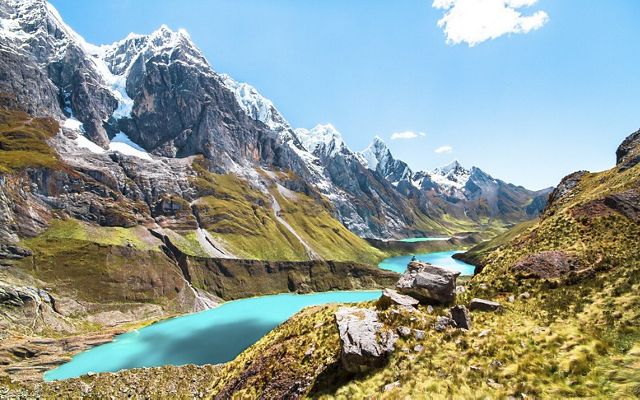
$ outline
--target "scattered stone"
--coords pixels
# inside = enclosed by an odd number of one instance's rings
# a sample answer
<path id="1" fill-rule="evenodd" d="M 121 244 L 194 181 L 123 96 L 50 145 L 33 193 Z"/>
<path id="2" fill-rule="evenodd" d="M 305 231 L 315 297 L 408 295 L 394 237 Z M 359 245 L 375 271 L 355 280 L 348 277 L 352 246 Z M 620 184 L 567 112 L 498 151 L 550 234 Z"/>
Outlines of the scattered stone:
<path id="1" fill-rule="evenodd" d="M 470 301 L 469 308 L 470 310 L 489 311 L 498 311 L 503 307 L 499 303 L 483 299 L 475 298 Z"/>
<path id="2" fill-rule="evenodd" d="M 488 335 L 491 331 L 487 329 L 483 330 L 478 334 L 478 337 L 484 337 Z"/>
<path id="3" fill-rule="evenodd" d="M 341 342 L 341 361 L 344 369 L 350 372 L 363 372 L 383 365 L 386 361 L 388 356 L 394 349 L 394 345 L 398 338 L 396 334 L 390 331 L 383 330 L 383 324 L 378 321 L 378 313 L 373 310 L 355 307 L 342 307 L 334 314 L 337 324 Z"/>
<path id="4" fill-rule="evenodd" d="M 425 336 L 425 331 L 421 330 L 414 330 L 414 335 L 415 339 L 419 340 L 423 340 Z"/>
<path id="5" fill-rule="evenodd" d="M 532 296 L 531 295 L 529 292 L 524 292 L 518 296 L 519 298 L 528 299 Z"/>
<path id="6" fill-rule="evenodd" d="M 480 367 L 475 365 L 471 365 L 469 366 L 470 370 L 476 371 L 480 371 L 483 369 Z"/>
<path id="7" fill-rule="evenodd" d="M 314 345 L 312 345 L 305 351 L 304 356 L 306 357 L 310 357 L 314 353 L 316 349 Z"/>
<path id="8" fill-rule="evenodd" d="M 487 381 L 488 386 L 489 386 L 494 389 L 500 389 L 504 387 L 505 386 L 496 382 L 492 379 L 489 378 Z"/>
<path id="9" fill-rule="evenodd" d="M 433 306 L 429 305 L 427 307 L 427 313 L 431 314 L 431 312 L 432 314 L 434 310 Z"/>
<path id="10" fill-rule="evenodd" d="M 446 330 L 447 327 L 455 327 L 455 320 L 454 322 L 451 318 L 444 316 L 439 316 L 434 326 L 434 329 L 439 332 Z"/>
<path id="11" fill-rule="evenodd" d="M 491 367 L 495 369 L 498 369 L 502 367 L 504 365 L 498 360 L 493 360 L 490 364 Z"/>
<path id="12" fill-rule="evenodd" d="M 464 286 L 459 285 L 457 286 L 456 287 L 456 291 L 455 289 L 456 294 L 461 294 L 465 292 L 466 290 Z"/>
<path id="13" fill-rule="evenodd" d="M 424 346 L 418 344 L 418 345 L 415 346 L 413 350 L 416 352 L 422 352 L 424 350 Z"/>
<path id="14" fill-rule="evenodd" d="M 423 304 L 449 304 L 455 301 L 456 280 L 460 273 L 451 271 L 431 265 L 431 264 L 414 261 L 408 265 L 408 270 L 401 277 L 396 286 L 400 293 L 413 297 Z"/>
<path id="15" fill-rule="evenodd" d="M 383 391 L 386 392 L 393 390 L 395 388 L 400 387 L 400 381 L 395 381 L 384 386 Z"/>
<path id="16" fill-rule="evenodd" d="M 467 308 L 461 305 L 456 305 L 450 309 L 451 318 L 455 321 L 456 326 L 461 329 L 465 329 L 467 330 L 471 329 L 471 319 Z"/>
<path id="17" fill-rule="evenodd" d="M 508 302 L 512 303 L 515 302 L 515 297 L 514 295 L 510 295 L 508 298 Z"/>
<path id="18" fill-rule="evenodd" d="M 399 336 L 404 338 L 410 336 L 411 334 L 411 329 L 407 327 L 403 326 L 401 326 L 397 328 Z"/>
<path id="19" fill-rule="evenodd" d="M 396 291 L 392 289 L 384 289 L 382 294 L 377 303 L 378 308 L 382 309 L 386 309 L 394 305 L 403 306 L 403 307 L 412 308 L 420 303 L 419 301 L 409 296 L 401 294 Z"/>

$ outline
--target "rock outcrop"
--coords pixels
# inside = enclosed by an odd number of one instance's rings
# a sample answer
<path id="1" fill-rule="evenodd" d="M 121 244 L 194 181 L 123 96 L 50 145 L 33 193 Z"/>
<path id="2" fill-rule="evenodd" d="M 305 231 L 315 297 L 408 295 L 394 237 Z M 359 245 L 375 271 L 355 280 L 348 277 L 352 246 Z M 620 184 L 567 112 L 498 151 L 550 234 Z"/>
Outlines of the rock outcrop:
<path id="1" fill-rule="evenodd" d="M 398 337 L 393 331 L 384 329 L 383 324 L 379 322 L 377 312 L 373 310 L 355 307 L 341 307 L 335 314 L 335 319 L 337 324 L 341 342 L 341 362 L 344 369 L 349 372 L 356 373 L 364 372 L 384 365 L 389 355 L 394 349 L 394 345 Z"/>
<path id="2" fill-rule="evenodd" d="M 626 138 L 620 145 L 616 151 L 616 162 L 620 170 L 623 171 L 633 167 L 640 162 L 640 129 Z"/>
<path id="3" fill-rule="evenodd" d="M 513 270 L 516 275 L 522 278 L 544 279 L 560 277 L 570 272 L 578 269 L 578 262 L 577 258 L 565 252 L 559 251 L 544 251 L 527 256 L 520 260 L 514 265 Z"/>
<path id="4" fill-rule="evenodd" d="M 584 175 L 588 173 L 588 171 L 578 171 L 568 175 L 564 177 L 558 185 L 551 193 L 549 196 L 547 204 L 544 210 L 545 213 L 551 212 L 553 208 L 564 200 L 569 197 L 573 189 L 577 186 Z"/>
<path id="5" fill-rule="evenodd" d="M 460 273 L 437 267 L 427 263 L 417 262 L 411 262 L 408 266 L 408 270 L 401 277 L 396 285 L 396 289 L 401 293 L 419 300 L 421 304 L 449 304 L 454 302 L 456 297 L 456 280 Z"/>

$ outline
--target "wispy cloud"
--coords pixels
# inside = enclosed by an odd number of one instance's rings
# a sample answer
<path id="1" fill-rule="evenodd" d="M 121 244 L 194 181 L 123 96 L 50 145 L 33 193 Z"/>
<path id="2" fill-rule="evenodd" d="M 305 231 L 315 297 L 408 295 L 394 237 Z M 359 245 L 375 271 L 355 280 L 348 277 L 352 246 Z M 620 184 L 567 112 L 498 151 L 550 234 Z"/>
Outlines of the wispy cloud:
<path id="1" fill-rule="evenodd" d="M 453 147 L 449 145 L 443 145 L 445 146 L 441 146 L 435 149 L 434 150 L 435 153 L 440 154 L 448 154 L 452 153 L 453 149 Z"/>
<path id="2" fill-rule="evenodd" d="M 439 27 L 443 28 L 448 44 L 455 44 L 466 43 L 471 47 L 488 40 L 497 38 L 505 34 L 516 33 L 527 33 L 540 28 L 550 19 L 545 11 L 537 11 L 528 15 L 523 15 L 519 10 L 536 4 L 538 0 L 434 0 L 432 4 L 434 8 L 444 10 L 445 14 L 437 23 Z"/>
<path id="3" fill-rule="evenodd" d="M 405 132 L 396 132 L 391 135 L 391 140 L 408 139 L 414 139 L 420 137 L 426 136 L 427 135 L 423 132 L 403 131 Z"/>

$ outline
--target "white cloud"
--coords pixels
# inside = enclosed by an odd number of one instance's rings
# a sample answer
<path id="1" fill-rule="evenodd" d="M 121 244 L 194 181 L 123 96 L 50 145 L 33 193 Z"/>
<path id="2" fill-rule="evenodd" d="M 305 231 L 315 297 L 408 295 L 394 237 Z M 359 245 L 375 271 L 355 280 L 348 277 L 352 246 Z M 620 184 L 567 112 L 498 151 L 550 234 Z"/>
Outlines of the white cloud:
<path id="1" fill-rule="evenodd" d="M 448 154 L 452 153 L 453 149 L 453 147 L 448 145 L 443 145 L 445 146 L 441 146 L 435 149 L 434 152 L 440 154 Z"/>
<path id="2" fill-rule="evenodd" d="M 433 0 L 432 7 L 445 10 L 445 14 L 438 22 L 438 26 L 443 28 L 448 44 L 455 44 L 466 43 L 471 47 L 490 39 L 494 39 L 505 34 L 514 33 L 527 33 L 540 28 L 550 19 L 545 11 L 537 11 L 528 15 L 523 15 L 518 9 L 533 6 L 539 0 Z"/>
<path id="3" fill-rule="evenodd" d="M 405 132 L 396 132 L 391 135 L 391 140 L 406 139 L 414 139 L 420 136 L 424 136 L 427 135 L 423 132 L 403 131 Z"/>

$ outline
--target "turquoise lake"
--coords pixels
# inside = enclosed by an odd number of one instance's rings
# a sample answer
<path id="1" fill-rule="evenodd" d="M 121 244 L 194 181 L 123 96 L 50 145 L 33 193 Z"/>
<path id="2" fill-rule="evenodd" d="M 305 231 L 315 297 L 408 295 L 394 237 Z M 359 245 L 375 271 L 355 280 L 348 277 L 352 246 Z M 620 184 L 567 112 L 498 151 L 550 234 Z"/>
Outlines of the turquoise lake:
<path id="1" fill-rule="evenodd" d="M 48 381 L 70 378 L 93 372 L 113 372 L 125 369 L 166 365 L 203 364 L 215 364 L 230 361 L 274 328 L 305 307 L 314 305 L 338 302 L 343 303 L 369 301 L 379 297 L 382 291 L 337 291 L 305 295 L 285 294 L 252 298 L 228 302 L 214 309 L 166 320 L 141 329 L 117 336 L 113 342 L 99 346 L 76 355 L 71 361 L 45 373 L 44 378 Z"/>
<path id="2" fill-rule="evenodd" d="M 228 362 L 277 326 L 305 307 L 319 304 L 359 302 L 372 300 L 380 297 L 381 291 L 336 291 L 304 295 L 286 294 L 258 297 L 228 302 L 214 309 L 169 319 L 116 337 L 113 342 L 99 346 L 76 355 L 71 361 L 45 373 L 44 378 L 48 381 L 77 377 L 92 372 L 113 372 L 125 369 L 166 365 L 202 364 L 214 364 Z M 473 275 L 474 266 L 451 258 L 456 251 L 430 253 L 416 254 L 416 259 L 453 270 L 460 271 L 462 275 Z M 379 264 L 380 268 L 403 273 L 413 254 L 386 259 Z"/>
<path id="3" fill-rule="evenodd" d="M 474 266 L 452 258 L 453 255 L 461 251 L 447 251 L 445 252 L 422 253 L 414 254 L 417 260 L 425 262 L 451 270 L 459 271 L 463 275 L 473 275 L 475 267 Z M 400 273 L 404 273 L 408 264 L 414 255 L 404 255 L 386 259 L 377 265 L 383 269 L 394 271 Z"/>

